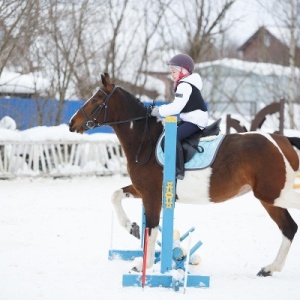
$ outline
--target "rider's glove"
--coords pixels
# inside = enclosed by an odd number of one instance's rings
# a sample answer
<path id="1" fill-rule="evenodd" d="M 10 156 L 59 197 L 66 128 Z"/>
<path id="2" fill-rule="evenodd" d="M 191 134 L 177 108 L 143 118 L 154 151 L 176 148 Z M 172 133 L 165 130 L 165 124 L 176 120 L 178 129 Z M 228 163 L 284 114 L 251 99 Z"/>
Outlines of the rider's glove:
<path id="1" fill-rule="evenodd" d="M 153 107 L 151 111 L 151 115 L 154 116 L 159 117 L 160 116 L 159 112 L 159 108 L 160 107 L 157 106 Z"/>

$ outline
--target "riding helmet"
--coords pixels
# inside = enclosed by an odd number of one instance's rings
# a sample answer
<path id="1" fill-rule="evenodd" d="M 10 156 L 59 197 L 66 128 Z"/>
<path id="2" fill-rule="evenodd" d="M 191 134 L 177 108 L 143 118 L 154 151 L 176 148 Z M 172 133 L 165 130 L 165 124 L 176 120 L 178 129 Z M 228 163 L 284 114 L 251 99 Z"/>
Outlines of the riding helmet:
<path id="1" fill-rule="evenodd" d="M 167 64 L 170 66 L 176 66 L 181 67 L 187 70 L 190 74 L 193 72 L 194 68 L 194 62 L 192 58 L 189 55 L 185 54 L 178 54 L 171 58 L 169 62 Z"/>

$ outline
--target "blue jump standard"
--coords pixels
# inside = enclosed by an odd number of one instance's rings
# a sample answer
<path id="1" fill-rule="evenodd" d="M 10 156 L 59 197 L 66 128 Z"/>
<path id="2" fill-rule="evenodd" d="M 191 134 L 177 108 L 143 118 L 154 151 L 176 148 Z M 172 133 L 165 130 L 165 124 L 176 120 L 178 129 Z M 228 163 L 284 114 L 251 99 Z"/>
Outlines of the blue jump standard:
<path id="1" fill-rule="evenodd" d="M 174 290 L 178 290 L 178 288 L 183 286 L 183 281 L 180 281 L 169 274 L 152 274 L 150 275 L 146 275 L 146 286 L 153 287 L 158 287 L 173 288 Z M 205 288 L 209 287 L 210 281 L 210 276 L 191 275 L 189 274 L 187 278 L 187 287 Z M 142 275 L 128 274 L 123 274 L 123 279 L 122 283 L 123 287 L 128 287 L 132 286 L 141 287 L 141 279 Z"/>
<path id="2" fill-rule="evenodd" d="M 161 251 L 155 251 L 155 262 L 161 261 L 161 272 L 157 274 L 146 274 L 146 285 L 150 287 L 161 287 L 172 288 L 176 291 L 178 291 L 180 286 L 184 286 L 184 278 L 180 280 L 172 275 L 172 269 L 174 273 L 173 262 L 175 262 L 175 269 L 184 269 L 184 260 L 179 261 L 174 257 L 173 246 L 173 224 L 176 194 L 175 167 L 176 154 L 174 150 L 176 147 L 177 123 L 177 117 L 167 117 L 165 124 L 165 161 L 163 179 L 162 204 L 162 234 Z M 109 259 L 113 259 L 117 257 L 121 259 L 128 260 L 143 256 L 143 250 L 109 250 Z M 198 288 L 209 287 L 211 277 L 207 276 L 195 275 L 187 274 L 187 278 L 186 287 L 196 287 Z M 122 286 L 127 287 L 132 286 L 141 287 L 142 273 L 129 273 L 123 275 Z M 191 255 L 203 244 L 199 240 L 190 251 Z M 187 237 L 195 228 L 193 227 L 179 239 L 181 241 Z M 144 230 L 145 221 L 143 217 L 142 224 Z M 143 244 L 143 237 L 142 239 L 141 248 Z M 142 229 L 142 237 L 144 231 Z"/>

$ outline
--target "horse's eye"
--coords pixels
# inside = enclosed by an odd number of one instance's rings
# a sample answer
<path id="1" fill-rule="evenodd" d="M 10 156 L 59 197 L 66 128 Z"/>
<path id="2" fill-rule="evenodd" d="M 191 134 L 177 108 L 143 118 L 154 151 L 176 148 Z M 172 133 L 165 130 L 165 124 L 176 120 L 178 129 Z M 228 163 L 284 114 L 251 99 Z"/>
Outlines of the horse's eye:
<path id="1" fill-rule="evenodd" d="M 92 99 L 92 103 L 94 104 L 101 105 L 103 102 L 103 100 L 101 96 L 97 95 L 95 95 Z"/>
<path id="2" fill-rule="evenodd" d="M 101 98 L 99 97 L 96 97 L 92 98 L 92 103 L 96 105 L 97 103 L 97 105 L 101 105 L 103 102 Z"/>

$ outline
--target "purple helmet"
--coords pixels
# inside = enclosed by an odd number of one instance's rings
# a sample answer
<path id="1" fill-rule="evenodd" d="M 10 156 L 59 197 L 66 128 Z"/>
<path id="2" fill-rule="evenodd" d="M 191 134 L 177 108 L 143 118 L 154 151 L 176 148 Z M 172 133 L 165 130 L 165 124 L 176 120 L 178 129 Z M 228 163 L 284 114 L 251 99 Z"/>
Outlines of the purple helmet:
<path id="1" fill-rule="evenodd" d="M 183 68 L 187 70 L 190 74 L 193 72 L 194 68 L 194 62 L 192 58 L 188 55 L 184 54 L 178 54 L 171 58 L 169 62 L 167 64 L 170 66 L 178 66 Z"/>

